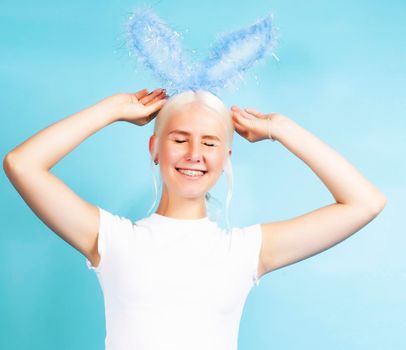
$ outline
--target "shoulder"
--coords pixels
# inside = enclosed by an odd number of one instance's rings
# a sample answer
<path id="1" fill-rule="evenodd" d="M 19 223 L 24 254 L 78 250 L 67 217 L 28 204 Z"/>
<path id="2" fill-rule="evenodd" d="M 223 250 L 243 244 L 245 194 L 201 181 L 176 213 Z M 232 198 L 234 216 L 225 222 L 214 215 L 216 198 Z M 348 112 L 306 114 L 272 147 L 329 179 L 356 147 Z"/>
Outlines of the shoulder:
<path id="1" fill-rule="evenodd" d="M 237 226 L 233 227 L 226 232 L 230 242 L 230 246 L 234 247 L 234 249 L 241 250 L 248 252 L 252 252 L 255 254 L 261 248 L 262 240 L 262 233 L 261 224 L 256 223 L 243 226 Z"/>
<path id="2" fill-rule="evenodd" d="M 230 229 L 230 233 L 236 236 L 239 236 L 242 240 L 246 240 L 247 239 L 252 238 L 252 236 L 258 236 L 262 234 L 261 224 L 259 223 L 253 223 L 255 224 L 250 224 L 243 226 L 237 226 L 233 227 Z"/>

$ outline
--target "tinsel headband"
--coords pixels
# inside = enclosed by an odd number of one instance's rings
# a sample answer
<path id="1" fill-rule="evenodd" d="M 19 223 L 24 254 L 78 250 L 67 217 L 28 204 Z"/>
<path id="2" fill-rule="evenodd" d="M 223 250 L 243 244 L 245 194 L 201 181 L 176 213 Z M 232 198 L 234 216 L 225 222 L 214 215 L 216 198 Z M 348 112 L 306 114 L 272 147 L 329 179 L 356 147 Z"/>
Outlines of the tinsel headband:
<path id="1" fill-rule="evenodd" d="M 146 4 L 135 9 L 126 23 L 126 42 L 130 56 L 136 56 L 139 62 L 151 70 L 160 81 L 168 96 L 187 90 L 208 90 L 217 94 L 225 88 L 235 88 L 242 79 L 244 72 L 259 61 L 270 55 L 279 61 L 273 51 L 276 45 L 277 33 L 273 25 L 273 17 L 271 13 L 247 27 L 219 35 L 216 41 L 210 50 L 207 58 L 200 62 L 196 62 L 182 47 L 180 40 L 181 34 L 173 30 Z"/>

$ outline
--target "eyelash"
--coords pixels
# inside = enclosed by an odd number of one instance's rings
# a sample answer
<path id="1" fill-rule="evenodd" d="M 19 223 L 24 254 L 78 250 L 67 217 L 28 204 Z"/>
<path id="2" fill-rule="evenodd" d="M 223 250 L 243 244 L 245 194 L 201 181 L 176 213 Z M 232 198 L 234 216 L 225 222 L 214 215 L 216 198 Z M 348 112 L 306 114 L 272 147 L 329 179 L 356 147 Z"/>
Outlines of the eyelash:
<path id="1" fill-rule="evenodd" d="M 183 143 L 187 141 L 184 140 L 173 140 L 177 143 Z M 215 147 L 215 144 L 210 144 L 206 143 L 204 144 L 210 147 Z"/>

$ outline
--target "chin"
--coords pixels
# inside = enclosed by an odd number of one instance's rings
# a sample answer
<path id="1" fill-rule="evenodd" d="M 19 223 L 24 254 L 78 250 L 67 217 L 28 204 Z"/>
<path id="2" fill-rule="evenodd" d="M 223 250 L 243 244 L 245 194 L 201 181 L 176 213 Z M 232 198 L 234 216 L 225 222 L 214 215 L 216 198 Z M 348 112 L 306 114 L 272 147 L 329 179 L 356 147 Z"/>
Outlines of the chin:
<path id="1" fill-rule="evenodd" d="M 188 199 L 196 199 L 196 200 L 204 198 L 207 191 L 201 191 L 203 190 L 195 191 L 185 191 L 185 189 L 182 190 L 178 192 L 179 196 Z"/>
<path id="2" fill-rule="evenodd" d="M 202 178 L 198 179 L 190 179 L 183 176 L 185 175 L 180 175 L 176 170 L 166 179 L 169 180 L 164 182 L 171 185 L 168 186 L 179 196 L 190 199 L 197 199 L 205 196 L 206 193 L 211 190 L 211 189 L 218 179 L 219 175 L 215 174 L 211 171 L 205 174 Z M 213 175 L 217 175 L 217 177 L 213 179 Z"/>

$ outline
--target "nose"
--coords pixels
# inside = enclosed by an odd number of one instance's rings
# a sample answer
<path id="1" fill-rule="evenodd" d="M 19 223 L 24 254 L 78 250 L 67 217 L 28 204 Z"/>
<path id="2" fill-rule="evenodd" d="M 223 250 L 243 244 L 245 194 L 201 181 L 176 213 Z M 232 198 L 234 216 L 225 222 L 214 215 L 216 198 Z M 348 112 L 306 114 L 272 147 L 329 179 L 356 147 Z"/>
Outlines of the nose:
<path id="1" fill-rule="evenodd" d="M 192 140 L 194 141 L 190 142 L 187 154 L 187 159 L 191 161 L 201 161 L 202 153 L 200 140 Z"/>

